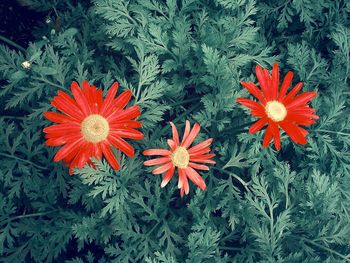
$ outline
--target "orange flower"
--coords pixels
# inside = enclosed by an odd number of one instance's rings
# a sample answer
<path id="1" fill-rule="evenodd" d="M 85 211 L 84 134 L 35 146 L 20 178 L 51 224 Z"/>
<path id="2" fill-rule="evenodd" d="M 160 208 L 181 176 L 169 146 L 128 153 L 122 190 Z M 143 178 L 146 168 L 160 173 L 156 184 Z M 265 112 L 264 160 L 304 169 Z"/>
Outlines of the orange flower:
<path id="1" fill-rule="evenodd" d="M 51 146 L 62 146 L 55 155 L 54 160 L 56 162 L 63 160 L 70 169 L 70 174 L 72 174 L 72 168 L 81 168 L 87 164 L 91 164 L 90 157 L 101 159 L 103 155 L 115 170 L 119 170 L 120 166 L 111 149 L 111 145 L 120 150 L 130 157 L 134 157 L 134 150 L 132 146 L 123 139 L 124 138 L 139 140 L 143 138 L 144 134 L 134 129 L 142 126 L 141 122 L 132 120 L 140 115 L 139 105 L 124 109 L 130 99 L 132 94 L 130 90 L 124 92 L 114 99 L 118 89 L 118 83 L 116 82 L 111 86 L 104 100 L 102 90 L 90 85 L 87 81 L 83 81 L 82 90 L 76 82 L 72 82 L 71 89 L 74 99 L 66 93 L 58 90 L 58 94 L 50 103 L 64 114 L 53 112 L 45 112 L 44 115 L 47 119 L 58 124 L 44 128 L 46 141 L 46 145 Z"/>
<path id="2" fill-rule="evenodd" d="M 306 137 L 308 132 L 299 126 L 308 126 L 315 123 L 314 119 L 320 118 L 315 114 L 315 109 L 309 107 L 308 103 L 318 94 L 315 92 L 305 92 L 297 96 L 302 87 L 302 83 L 300 81 L 288 94 L 287 91 L 292 82 L 293 76 L 292 72 L 287 73 L 279 90 L 279 84 L 280 80 L 278 64 L 274 64 L 272 72 L 272 77 L 267 70 L 256 65 L 256 74 L 260 85 L 261 91 L 253 82 L 241 82 L 242 85 L 254 96 L 258 99 L 260 103 L 244 98 L 239 98 L 235 101 L 251 109 L 251 114 L 256 117 L 261 119 L 255 123 L 250 127 L 249 132 L 253 134 L 262 129 L 266 124 L 268 125 L 264 136 L 263 145 L 266 149 L 273 137 L 276 149 L 280 151 L 280 133 L 279 128 L 282 128 L 291 138 L 296 143 L 303 144 L 307 143 Z"/>
<path id="3" fill-rule="evenodd" d="M 215 156 L 215 154 L 210 154 L 210 146 L 212 142 L 212 139 L 208 139 L 190 148 L 189 148 L 200 131 L 200 127 L 198 123 L 195 123 L 191 131 L 189 121 L 186 121 L 185 130 L 181 144 L 180 144 L 178 132 L 176 127 L 171 121 L 170 123 L 172 127 L 173 139 L 167 140 L 170 150 L 162 149 L 150 149 L 143 152 L 144 155 L 158 155 L 163 157 L 144 162 L 144 165 L 148 166 L 157 165 L 162 165 L 152 171 L 153 174 L 161 174 L 165 172 L 165 175 L 161 183 L 161 187 L 165 187 L 173 176 L 176 166 L 178 169 L 178 176 L 179 174 L 178 186 L 181 190 L 180 193 L 183 198 L 184 193 L 189 194 L 189 187 L 188 178 L 202 190 L 206 190 L 206 185 L 204 181 L 195 169 L 200 170 L 210 170 L 207 166 L 198 163 L 206 163 L 215 164 L 215 161 L 209 159 Z"/>

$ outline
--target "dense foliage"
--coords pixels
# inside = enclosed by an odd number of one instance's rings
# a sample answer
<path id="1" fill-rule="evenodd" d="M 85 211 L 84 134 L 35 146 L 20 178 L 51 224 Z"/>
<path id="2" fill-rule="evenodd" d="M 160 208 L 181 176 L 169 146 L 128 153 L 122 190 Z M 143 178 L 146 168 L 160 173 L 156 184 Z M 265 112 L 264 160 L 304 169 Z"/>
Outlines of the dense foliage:
<path id="1" fill-rule="evenodd" d="M 349 98 L 350 54 L 350 1 L 270 0 L 107 0 L 80 1 L 70 0 L 25 0 L 28 7 L 46 12 L 52 17 L 33 31 L 37 40 L 22 51 L 8 44 L 0 45 L 1 114 L 0 123 L 0 257 L 3 262 L 143 262 L 151 263 L 172 262 L 350 262 L 350 129 Z M 137 151 L 134 158 L 118 155 L 122 170 L 115 172 L 105 160 L 94 160 L 96 170 L 87 166 L 70 177 L 64 164 L 52 162 L 57 148 L 45 146 L 42 129 L 52 123 L 43 118 L 42 112 L 54 109 L 49 103 L 59 90 L 69 91 L 70 84 L 74 79 L 81 84 L 84 79 L 105 90 L 116 80 L 123 89 L 132 89 L 134 96 L 130 104 L 141 106 L 144 140 L 131 142 Z M 271 147 L 264 149 L 261 144 L 263 133 L 250 135 L 247 131 L 254 118 L 235 102 L 235 98 L 248 95 L 240 84 L 242 80 L 256 82 L 254 68 L 257 63 L 270 69 L 278 61 L 283 75 L 291 69 L 295 74 L 294 84 L 300 80 L 304 82 L 303 91 L 319 91 L 312 104 L 320 118 L 316 124 L 309 127 L 308 145 L 295 145 L 284 133 L 280 152 Z M 161 177 L 150 174 L 151 168 L 143 167 L 142 149 L 164 148 L 171 133 L 170 120 L 183 132 L 185 119 L 200 123 L 202 130 L 196 141 L 214 137 L 212 149 L 217 163 L 207 172 L 201 172 L 207 184 L 206 192 L 191 186 L 189 195 L 180 198 L 175 179 L 164 188 L 160 188 Z M 25 60 L 31 63 L 29 69 L 22 65 Z"/>

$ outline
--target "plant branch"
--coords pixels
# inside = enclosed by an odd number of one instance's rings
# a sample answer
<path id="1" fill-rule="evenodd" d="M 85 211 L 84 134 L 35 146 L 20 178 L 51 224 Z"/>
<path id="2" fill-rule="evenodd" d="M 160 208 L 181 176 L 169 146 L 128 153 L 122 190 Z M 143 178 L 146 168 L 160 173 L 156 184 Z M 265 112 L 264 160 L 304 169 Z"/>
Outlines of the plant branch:
<path id="1" fill-rule="evenodd" d="M 5 37 L 0 35 L 0 40 L 1 40 L 6 43 L 16 48 L 25 53 L 26 51 L 26 49 L 21 46 L 20 45 Z"/>
<path id="2" fill-rule="evenodd" d="M 23 162 L 27 163 L 37 168 L 44 170 L 48 169 L 47 168 L 40 165 L 38 165 L 34 163 L 31 161 L 23 159 L 14 155 L 7 154 L 3 153 L 0 153 L 0 156 L 2 156 L 15 159 L 20 161 Z"/>

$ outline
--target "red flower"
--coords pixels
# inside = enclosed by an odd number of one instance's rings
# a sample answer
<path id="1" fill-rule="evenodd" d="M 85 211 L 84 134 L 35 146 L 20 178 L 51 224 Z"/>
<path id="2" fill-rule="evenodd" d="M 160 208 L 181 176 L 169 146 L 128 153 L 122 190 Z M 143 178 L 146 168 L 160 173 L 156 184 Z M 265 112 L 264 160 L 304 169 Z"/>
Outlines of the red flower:
<path id="1" fill-rule="evenodd" d="M 50 103 L 64 114 L 53 112 L 45 112 L 44 116 L 49 120 L 59 124 L 44 128 L 46 143 L 49 146 L 59 146 L 63 145 L 55 155 L 54 160 L 56 162 L 63 160 L 70 169 L 70 175 L 73 167 L 82 168 L 87 163 L 91 164 L 90 157 L 101 159 L 103 155 L 114 169 L 118 170 L 120 166 L 111 149 L 111 145 L 120 150 L 130 157 L 134 157 L 134 150 L 132 146 L 123 139 L 124 138 L 139 140 L 143 138 L 144 134 L 134 129 L 142 126 L 141 122 L 132 120 L 140 115 L 139 105 L 124 109 L 130 99 L 132 94 L 130 90 L 124 92 L 114 99 L 119 85 L 116 81 L 112 86 L 103 100 L 102 90 L 90 85 L 87 81 L 83 81 L 82 90 L 76 82 L 72 82 L 71 89 L 74 99 L 66 93 L 58 90 L 58 94 Z"/>
<path id="2" fill-rule="evenodd" d="M 184 193 L 189 194 L 189 189 L 188 178 L 195 184 L 203 190 L 207 189 L 204 181 L 195 169 L 200 170 L 210 170 L 207 166 L 198 163 L 206 163 L 215 164 L 215 161 L 209 159 L 215 156 L 215 154 L 210 154 L 210 146 L 212 142 L 212 139 L 208 139 L 190 148 L 189 147 L 193 142 L 200 130 L 199 124 L 195 123 L 191 131 L 189 121 L 186 121 L 186 125 L 182 141 L 180 144 L 177 128 L 171 121 L 170 123 L 172 127 L 173 139 L 167 140 L 170 150 L 162 149 L 150 149 L 143 152 L 144 155 L 158 155 L 163 157 L 144 162 L 144 165 L 148 166 L 157 165 L 162 165 L 152 171 L 153 174 L 161 174 L 166 172 L 161 184 L 161 187 L 165 187 L 171 179 L 177 166 L 179 174 L 178 186 L 181 190 L 180 193 L 183 198 Z"/>
<path id="3" fill-rule="evenodd" d="M 307 143 L 306 137 L 308 132 L 299 126 L 308 126 L 315 123 L 314 119 L 320 118 L 315 114 L 315 109 L 309 107 L 308 104 L 317 94 L 316 92 L 305 92 L 299 95 L 296 94 L 302 89 L 302 83 L 300 82 L 287 94 L 288 87 L 292 84 L 293 72 L 287 73 L 279 90 L 279 84 L 280 80 L 278 64 L 274 64 L 272 72 L 272 77 L 267 70 L 256 65 L 256 74 L 260 85 L 261 91 L 253 82 L 241 82 L 242 85 L 254 96 L 258 99 L 260 103 L 244 98 L 238 98 L 237 102 L 251 109 L 251 114 L 256 117 L 261 119 L 255 123 L 250 127 L 249 132 L 253 134 L 260 130 L 267 124 L 267 128 L 264 136 L 263 145 L 266 149 L 273 137 L 276 149 L 280 151 L 280 133 L 279 128 L 282 128 L 291 138 L 296 143 L 303 144 Z"/>

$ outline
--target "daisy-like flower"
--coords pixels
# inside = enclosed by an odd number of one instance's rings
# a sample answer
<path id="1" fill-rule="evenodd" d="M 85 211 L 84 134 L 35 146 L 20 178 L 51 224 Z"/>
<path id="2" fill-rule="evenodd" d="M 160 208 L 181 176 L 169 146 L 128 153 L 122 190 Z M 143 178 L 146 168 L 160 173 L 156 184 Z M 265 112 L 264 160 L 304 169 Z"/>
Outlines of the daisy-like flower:
<path id="1" fill-rule="evenodd" d="M 263 141 L 263 146 L 267 148 L 273 137 L 275 148 L 279 151 L 281 147 L 280 138 L 280 132 L 279 128 L 282 128 L 291 138 L 296 144 L 307 144 L 306 137 L 309 133 L 300 126 L 308 126 L 315 123 L 314 119 L 320 118 L 315 114 L 315 109 L 309 107 L 308 103 L 318 94 L 315 92 L 306 92 L 296 95 L 302 89 L 302 81 L 294 86 L 288 94 L 287 91 L 292 82 L 293 76 L 292 72 L 287 73 L 279 90 L 279 84 L 280 80 L 278 64 L 274 64 L 272 71 L 272 77 L 269 73 L 267 69 L 263 69 L 257 65 L 256 68 L 256 73 L 260 86 L 261 90 L 253 82 L 241 82 L 242 85 L 254 96 L 260 101 L 256 102 L 245 98 L 238 98 L 237 102 L 251 109 L 251 114 L 260 119 L 250 127 L 249 131 L 252 135 L 257 132 L 267 125 L 267 127 Z"/>
<path id="2" fill-rule="evenodd" d="M 130 157 L 134 157 L 134 150 L 132 146 L 122 138 L 141 140 L 144 136 L 141 132 L 134 129 L 141 127 L 142 123 L 132 119 L 140 116 L 140 111 L 139 106 L 134 106 L 124 109 L 130 99 L 132 94 L 130 90 L 124 92 L 115 98 L 118 88 L 118 83 L 116 82 L 111 86 L 104 100 L 102 90 L 90 85 L 87 81 L 83 81 L 82 90 L 79 86 L 77 82 L 72 82 L 71 89 L 74 99 L 62 91 L 58 91 L 58 95 L 51 101 L 52 105 L 64 114 L 53 112 L 45 112 L 44 115 L 47 119 L 58 124 L 44 128 L 46 141 L 46 145 L 51 146 L 62 146 L 55 155 L 54 160 L 56 162 L 63 160 L 70 169 L 70 174 L 72 174 L 72 168 L 81 168 L 87 164 L 91 164 L 90 158 L 102 159 L 102 154 L 115 170 L 119 170 L 120 166 L 112 151 L 111 146 L 117 148 Z"/>
<path id="3" fill-rule="evenodd" d="M 204 141 L 190 148 L 190 147 L 200 130 L 200 125 L 196 122 L 191 131 L 190 126 L 190 122 L 186 121 L 185 129 L 182 141 L 180 142 L 178 132 L 176 127 L 171 121 L 170 123 L 172 127 L 173 138 L 167 141 L 170 148 L 169 150 L 165 149 L 149 149 L 144 151 L 143 154 L 148 156 L 157 155 L 162 157 L 144 162 L 145 166 L 162 165 L 151 172 L 154 174 L 159 174 L 166 173 L 161 183 L 161 187 L 165 187 L 173 176 L 177 167 L 179 179 L 178 182 L 178 187 L 182 198 L 184 194 L 189 194 L 189 186 L 188 179 L 189 179 L 200 188 L 205 191 L 206 187 L 206 184 L 196 170 L 209 170 L 208 166 L 202 164 L 204 163 L 215 164 L 215 161 L 209 159 L 216 155 L 210 153 L 210 146 L 212 142 L 211 138 Z"/>

